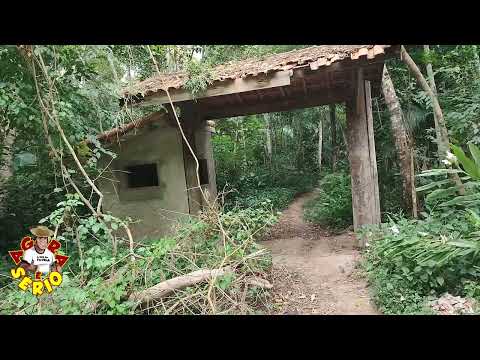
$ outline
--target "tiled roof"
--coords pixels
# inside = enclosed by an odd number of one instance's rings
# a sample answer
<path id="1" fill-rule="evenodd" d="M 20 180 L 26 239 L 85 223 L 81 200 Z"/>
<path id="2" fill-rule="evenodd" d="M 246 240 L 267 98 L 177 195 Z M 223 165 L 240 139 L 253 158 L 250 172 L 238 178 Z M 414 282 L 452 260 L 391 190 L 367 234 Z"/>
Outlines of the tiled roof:
<path id="1" fill-rule="evenodd" d="M 269 72 L 293 69 L 298 67 L 309 66 L 312 70 L 316 70 L 321 67 L 328 66 L 332 63 L 348 59 L 355 60 L 365 57 L 370 60 L 380 54 L 384 54 L 386 48 L 390 47 L 390 45 L 323 45 L 305 48 L 277 54 L 262 58 L 256 58 L 232 62 L 215 67 L 212 72 L 213 77 L 213 81 L 221 81 L 232 79 L 243 78 L 249 76 L 256 76 L 261 73 L 267 74 Z M 177 72 L 158 75 L 139 82 L 124 90 L 123 96 L 134 96 L 140 94 L 143 96 L 151 94 L 161 90 L 174 89 L 178 89 L 185 85 L 188 75 L 184 72 Z"/>

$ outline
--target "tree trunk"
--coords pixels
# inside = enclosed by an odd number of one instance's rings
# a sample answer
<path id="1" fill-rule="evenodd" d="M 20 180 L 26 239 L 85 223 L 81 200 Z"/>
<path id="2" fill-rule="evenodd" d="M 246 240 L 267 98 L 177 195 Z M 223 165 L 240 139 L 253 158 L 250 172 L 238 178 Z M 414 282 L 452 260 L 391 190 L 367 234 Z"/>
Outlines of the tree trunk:
<path id="1" fill-rule="evenodd" d="M 400 164 L 400 171 L 402 179 L 403 189 L 403 197 L 405 209 L 410 212 L 416 218 L 416 193 L 414 181 L 413 152 L 408 140 L 408 135 L 403 120 L 403 113 L 398 99 L 395 90 L 393 83 L 389 75 L 386 64 L 383 71 L 382 89 L 386 104 L 390 113 L 391 125 L 393 135 L 396 148 L 398 153 Z"/>
<path id="2" fill-rule="evenodd" d="M 266 137 L 266 149 L 267 161 L 269 165 L 271 165 L 272 159 L 272 139 L 271 134 L 270 119 L 270 115 L 271 114 L 268 113 L 264 114 L 265 125 Z"/>
<path id="3" fill-rule="evenodd" d="M 294 127 L 295 129 L 296 127 L 297 131 L 294 131 L 293 134 L 294 138 L 293 141 L 296 142 L 297 152 L 296 150 L 297 156 L 296 154 L 297 162 L 296 160 L 297 165 L 297 169 L 302 169 L 303 167 L 302 156 L 303 146 L 302 142 L 303 136 L 303 129 L 301 125 L 301 122 L 297 120 Z"/>
<path id="4" fill-rule="evenodd" d="M 237 153 L 238 135 L 238 130 L 239 129 L 235 128 L 235 138 L 233 146 L 233 150 L 234 164 L 234 169 L 237 169 Z"/>
<path id="5" fill-rule="evenodd" d="M 476 68 L 477 72 L 477 78 L 480 78 L 480 59 L 479 55 L 477 51 L 477 45 L 473 45 L 473 54 Z"/>
<path id="6" fill-rule="evenodd" d="M 401 48 L 401 56 L 402 60 L 414 75 L 419 85 L 429 96 L 432 102 L 433 110 L 437 117 L 440 130 L 440 136 L 441 140 L 438 145 L 440 156 L 439 160 L 446 158 L 446 156 L 449 146 L 448 134 L 445 123 L 442 110 L 438 101 L 437 97 L 433 92 L 420 70 L 403 46 Z M 465 191 L 464 186 L 458 174 L 451 174 L 451 178 L 458 187 L 460 195 L 464 195 Z"/>
<path id="7" fill-rule="evenodd" d="M 247 158 L 246 141 L 246 129 L 242 128 L 242 136 L 243 154 L 243 159 L 242 164 L 243 170 L 247 169 Z"/>
<path id="8" fill-rule="evenodd" d="M 322 155 L 323 135 L 323 120 L 321 114 L 319 118 L 318 133 L 318 162 L 319 172 L 321 171 L 322 167 Z"/>
<path id="9" fill-rule="evenodd" d="M 444 139 L 442 139 L 442 133 L 439 124 L 437 114 L 433 111 L 434 119 L 435 129 L 437 145 L 438 149 L 438 156 L 440 159 L 444 156 L 441 149 L 443 145 Z M 427 62 L 426 67 L 427 71 L 428 81 L 434 95 L 437 96 L 436 84 L 435 83 L 432 65 L 428 60 Z M 424 45 L 424 52 L 428 55 L 430 52 L 429 45 Z"/>
<path id="10" fill-rule="evenodd" d="M 337 149 L 336 128 L 336 106 L 335 104 L 331 104 L 329 105 L 330 115 L 330 128 L 331 132 L 332 154 L 332 171 L 334 172 L 336 171 L 337 153 Z"/>

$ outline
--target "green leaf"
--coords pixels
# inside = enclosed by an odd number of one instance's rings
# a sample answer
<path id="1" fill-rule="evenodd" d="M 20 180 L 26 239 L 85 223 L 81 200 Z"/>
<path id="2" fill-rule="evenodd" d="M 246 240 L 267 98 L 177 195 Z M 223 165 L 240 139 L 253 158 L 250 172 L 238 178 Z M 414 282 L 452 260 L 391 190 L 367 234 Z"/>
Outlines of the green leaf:
<path id="1" fill-rule="evenodd" d="M 476 179 L 480 179 L 480 169 L 476 164 L 476 163 L 466 156 L 464 152 L 460 147 L 454 145 L 450 145 L 455 155 L 463 167 L 466 173 L 467 172 L 472 178 Z"/>
<path id="2" fill-rule="evenodd" d="M 477 146 L 472 143 L 471 143 L 469 144 L 468 144 L 470 152 L 478 168 L 479 166 L 480 168 L 480 150 Z"/>
<path id="3" fill-rule="evenodd" d="M 480 204 L 480 194 L 474 194 L 472 195 L 458 196 L 453 199 L 443 203 L 439 206 L 445 207 L 446 206 L 459 205 L 472 202 L 477 200 Z"/>
<path id="4" fill-rule="evenodd" d="M 421 173 L 416 175 L 418 177 L 424 177 L 433 176 L 444 175 L 449 174 L 460 173 L 464 172 L 462 170 L 454 169 L 433 169 L 431 170 L 427 170 Z"/>
<path id="5" fill-rule="evenodd" d="M 432 201 L 437 199 L 455 194 L 457 190 L 456 187 L 450 187 L 452 188 L 444 189 L 437 189 L 432 192 L 426 197 L 426 201 Z"/>
<path id="6" fill-rule="evenodd" d="M 19 308 L 23 307 L 24 303 L 25 303 L 25 299 L 22 297 L 17 304 L 18 309 Z"/>
<path id="7" fill-rule="evenodd" d="M 444 282 L 444 278 L 440 276 L 437 276 L 436 279 L 439 285 L 442 286 L 443 286 Z"/>
<path id="8" fill-rule="evenodd" d="M 435 181 L 437 182 L 432 182 L 428 184 L 417 188 L 416 191 L 419 192 L 431 189 L 432 188 L 450 183 L 452 181 L 449 179 L 445 179 L 447 180 Z"/>

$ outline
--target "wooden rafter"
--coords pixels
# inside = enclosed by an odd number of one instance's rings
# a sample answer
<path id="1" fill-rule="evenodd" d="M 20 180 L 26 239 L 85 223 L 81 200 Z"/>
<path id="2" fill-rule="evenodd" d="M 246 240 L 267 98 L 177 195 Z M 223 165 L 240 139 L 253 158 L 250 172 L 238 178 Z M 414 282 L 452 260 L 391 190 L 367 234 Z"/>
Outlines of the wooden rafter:
<path id="1" fill-rule="evenodd" d="M 302 78 L 301 81 L 302 82 L 302 86 L 305 96 L 309 95 L 308 94 L 307 85 L 306 87 L 306 82 L 305 78 Z"/>
<path id="2" fill-rule="evenodd" d="M 255 77 L 239 78 L 234 80 L 219 82 L 210 85 L 205 92 L 196 96 L 197 99 L 247 92 L 257 90 L 269 89 L 270 88 L 290 85 L 290 78 L 293 73 L 292 71 L 279 71 L 260 77 Z M 169 103 L 169 99 L 167 95 L 163 90 L 157 94 L 145 97 L 143 104 L 148 105 Z M 180 89 L 169 90 L 172 101 L 177 102 L 193 100 L 193 96 L 189 91 Z"/>
<path id="3" fill-rule="evenodd" d="M 244 101 L 242 97 L 238 92 L 237 94 L 236 92 L 235 97 L 238 101 L 240 104 L 244 104 Z"/>
<path id="4" fill-rule="evenodd" d="M 293 109 L 305 108 L 319 106 L 334 103 L 343 102 L 350 96 L 349 92 L 344 89 L 332 89 L 329 91 L 315 94 L 310 92 L 308 96 L 299 96 L 287 98 L 285 99 L 281 98 L 276 101 L 263 102 L 259 101 L 257 104 L 233 106 L 224 106 L 218 105 L 214 107 L 206 102 L 199 105 L 202 106 L 202 113 L 205 120 L 210 120 L 230 117 L 281 111 L 285 111 Z"/>

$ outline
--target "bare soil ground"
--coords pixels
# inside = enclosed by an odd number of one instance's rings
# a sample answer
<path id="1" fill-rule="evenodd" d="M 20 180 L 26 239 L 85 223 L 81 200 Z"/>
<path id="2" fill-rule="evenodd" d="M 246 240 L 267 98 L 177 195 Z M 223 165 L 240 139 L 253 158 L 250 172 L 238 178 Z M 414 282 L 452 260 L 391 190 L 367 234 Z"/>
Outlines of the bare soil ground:
<path id="1" fill-rule="evenodd" d="M 274 306 L 271 314 L 378 314 L 370 300 L 365 280 L 360 276 L 356 266 L 360 257 L 359 251 L 355 249 L 355 236 L 351 231 L 340 234 L 332 234 L 312 224 L 305 222 L 303 218 L 303 204 L 316 194 L 310 193 L 299 196 L 282 214 L 279 222 L 272 229 L 262 244 L 271 249 L 273 257 L 273 298 Z"/>

